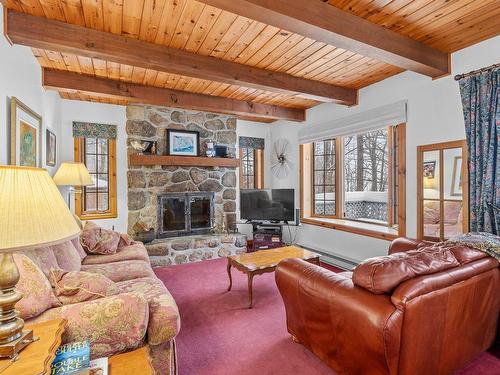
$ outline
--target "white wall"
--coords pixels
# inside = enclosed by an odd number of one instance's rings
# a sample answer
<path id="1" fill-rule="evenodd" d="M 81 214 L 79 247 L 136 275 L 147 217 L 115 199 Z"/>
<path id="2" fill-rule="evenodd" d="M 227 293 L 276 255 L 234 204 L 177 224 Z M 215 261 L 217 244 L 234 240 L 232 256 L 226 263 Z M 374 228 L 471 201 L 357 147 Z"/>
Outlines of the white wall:
<path id="1" fill-rule="evenodd" d="M 59 157 L 63 161 L 74 161 L 74 155 L 73 150 L 74 144 L 74 140 L 72 136 L 72 125 L 73 121 L 89 122 L 117 125 L 116 155 L 117 193 L 117 210 L 118 216 L 114 219 L 100 219 L 96 221 L 100 226 L 110 229 L 114 227 L 118 231 L 127 233 L 128 210 L 127 205 L 127 159 L 126 132 L 125 128 L 126 124 L 126 114 L 124 106 L 120 106 L 100 103 L 66 100 L 61 100 L 62 114 L 62 134 L 61 141 L 64 145 Z"/>
<path id="2" fill-rule="evenodd" d="M 62 148 L 60 136 L 60 105 L 61 101 L 57 93 L 45 91 L 41 85 L 41 68 L 30 49 L 22 46 L 11 46 L 4 36 L 0 36 L 0 156 L 0 165 L 9 164 L 10 154 L 10 98 L 15 97 L 37 113 L 42 116 L 43 126 L 42 132 L 43 136 L 42 149 L 42 166 L 48 169 L 49 173 L 54 174 L 58 167 L 46 167 L 45 162 L 45 128 L 49 129 L 56 134 L 57 140 L 58 164 L 60 160 L 59 155 Z M 3 7 L 0 7 L 0 29 L 3 29 Z"/>
<path id="3" fill-rule="evenodd" d="M 239 137 L 243 136 L 261 138 L 265 138 L 264 161 L 264 188 L 271 188 L 271 155 L 272 145 L 270 124 L 253 122 L 241 120 L 237 120 L 237 134 L 238 140 L 237 144 L 238 154 L 239 156 Z M 252 232 L 252 226 L 248 224 L 239 223 L 238 228 L 240 232 L 245 234 L 251 238 Z M 237 218 L 239 221 L 239 175 L 237 181 Z M 236 173 L 239 173 L 238 169 Z"/>
<path id="4" fill-rule="evenodd" d="M 453 78 L 455 74 L 463 73 L 500 62 L 500 37 L 496 37 L 452 54 L 452 75 L 436 80 L 411 72 L 405 72 L 360 90 L 360 105 L 349 108 L 327 103 L 308 110 L 306 122 L 300 124 L 284 121 L 271 124 L 271 135 L 273 140 L 284 137 L 294 144 L 292 155 L 294 167 L 288 178 L 281 180 L 272 177 L 272 188 L 294 187 L 298 193 L 295 201 L 299 202 L 298 144 L 297 133 L 300 128 L 330 121 L 335 127 L 335 119 L 406 99 L 408 103 L 407 142 L 406 148 L 407 156 L 406 164 L 407 168 L 407 236 L 416 236 L 416 149 L 418 145 L 463 139 L 465 135 L 463 116 L 458 84 Z M 358 261 L 368 257 L 385 254 L 389 242 L 339 231 L 307 225 L 301 225 L 298 235 L 298 242 L 306 246 L 341 255 Z"/>
<path id="5" fill-rule="evenodd" d="M 111 229 L 112 225 L 118 230 L 126 232 L 128 212 L 126 198 L 127 181 L 126 176 L 125 107 L 94 103 L 75 101 L 62 100 L 57 92 L 45 90 L 42 86 L 40 65 L 29 48 L 21 46 L 11 46 L 5 37 L 0 36 L 0 164 L 8 164 L 10 157 L 10 98 L 14 96 L 40 115 L 43 121 L 42 164 L 52 176 L 62 161 L 73 160 L 72 120 L 118 124 L 117 154 L 118 210 L 118 218 L 111 220 L 100 220 L 100 224 Z M 45 131 L 46 127 L 54 132 L 57 138 L 57 163 L 55 167 L 46 167 L 45 162 Z M 0 28 L 3 28 L 3 7 L 0 7 Z M 65 200 L 67 189 L 60 188 Z"/>

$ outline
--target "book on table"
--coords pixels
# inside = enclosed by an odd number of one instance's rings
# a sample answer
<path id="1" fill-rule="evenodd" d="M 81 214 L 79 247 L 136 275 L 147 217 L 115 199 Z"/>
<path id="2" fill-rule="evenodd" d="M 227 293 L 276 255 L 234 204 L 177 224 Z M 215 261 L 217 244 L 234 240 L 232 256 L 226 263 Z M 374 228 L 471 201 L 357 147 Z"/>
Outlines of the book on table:
<path id="1" fill-rule="evenodd" d="M 86 339 L 85 341 L 73 342 L 60 346 L 56 352 L 56 356 L 51 366 L 51 375 L 108 375 L 108 358 L 100 358 L 90 361 L 90 342 Z"/>

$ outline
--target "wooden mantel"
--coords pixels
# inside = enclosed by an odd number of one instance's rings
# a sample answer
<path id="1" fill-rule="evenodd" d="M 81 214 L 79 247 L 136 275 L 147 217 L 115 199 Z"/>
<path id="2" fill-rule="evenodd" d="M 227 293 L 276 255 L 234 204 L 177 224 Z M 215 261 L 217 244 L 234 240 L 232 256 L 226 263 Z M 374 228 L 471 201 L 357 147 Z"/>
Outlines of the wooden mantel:
<path id="1" fill-rule="evenodd" d="M 240 166 L 240 160 L 233 158 L 220 158 L 216 157 L 212 158 L 206 157 L 177 156 L 157 155 L 147 155 L 131 154 L 129 157 L 129 165 L 138 166 L 167 165 L 165 166 L 187 166 L 210 167 L 217 167 L 236 168 Z"/>

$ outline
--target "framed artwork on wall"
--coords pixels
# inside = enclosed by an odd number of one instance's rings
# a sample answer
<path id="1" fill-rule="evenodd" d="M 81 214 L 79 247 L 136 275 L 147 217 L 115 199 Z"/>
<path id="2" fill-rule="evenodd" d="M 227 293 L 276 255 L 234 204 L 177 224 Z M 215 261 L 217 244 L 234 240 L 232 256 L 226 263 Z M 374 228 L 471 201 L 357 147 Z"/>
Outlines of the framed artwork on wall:
<path id="1" fill-rule="evenodd" d="M 195 131 L 173 130 L 167 130 L 167 150 L 169 155 L 182 156 L 199 156 L 199 132 Z"/>
<path id="2" fill-rule="evenodd" d="M 10 164 L 14 165 L 36 167 L 41 167 L 41 162 L 42 156 L 41 152 L 42 146 L 42 117 L 28 107 L 16 98 L 12 96 L 11 101 L 11 131 L 10 136 L 11 140 L 10 145 Z"/>
<path id="3" fill-rule="evenodd" d="M 50 130 L 46 129 L 46 140 L 45 138 L 46 146 L 46 165 L 52 167 L 56 165 L 57 158 L 56 143 L 56 135 L 52 132 Z"/>
<path id="4" fill-rule="evenodd" d="M 452 176 L 451 187 L 450 195 L 453 196 L 462 196 L 462 161 L 462 157 L 460 156 L 455 156 L 454 159 Z"/>
<path id="5" fill-rule="evenodd" d="M 435 176 L 435 173 L 436 161 L 429 161 L 427 162 L 423 162 L 423 176 L 428 178 L 432 178 L 432 180 Z"/>

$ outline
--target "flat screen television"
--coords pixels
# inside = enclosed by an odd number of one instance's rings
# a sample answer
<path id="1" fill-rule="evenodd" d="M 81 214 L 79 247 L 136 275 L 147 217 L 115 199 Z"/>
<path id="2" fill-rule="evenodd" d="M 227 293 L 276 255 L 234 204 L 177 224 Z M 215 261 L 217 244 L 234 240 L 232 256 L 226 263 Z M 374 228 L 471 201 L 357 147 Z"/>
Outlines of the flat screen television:
<path id="1" fill-rule="evenodd" d="M 294 201 L 294 189 L 242 189 L 240 192 L 240 207 L 241 219 L 251 221 L 294 221 L 295 206 Z"/>

